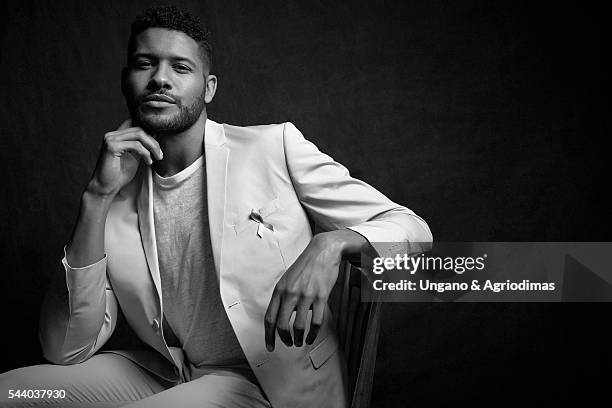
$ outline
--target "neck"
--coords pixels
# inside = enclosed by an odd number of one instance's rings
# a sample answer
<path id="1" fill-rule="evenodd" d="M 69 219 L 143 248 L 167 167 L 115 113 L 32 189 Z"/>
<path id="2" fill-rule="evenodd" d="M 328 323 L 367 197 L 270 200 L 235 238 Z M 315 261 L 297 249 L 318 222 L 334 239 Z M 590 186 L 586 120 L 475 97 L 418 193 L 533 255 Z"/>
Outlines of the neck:
<path id="1" fill-rule="evenodd" d="M 157 174 L 163 177 L 170 177 L 184 169 L 191 164 L 203 154 L 203 147 L 205 128 L 207 116 L 205 109 L 196 123 L 190 128 L 183 132 L 175 134 L 161 136 L 156 138 L 163 153 L 163 159 L 160 161 L 154 161 L 153 168 Z"/>

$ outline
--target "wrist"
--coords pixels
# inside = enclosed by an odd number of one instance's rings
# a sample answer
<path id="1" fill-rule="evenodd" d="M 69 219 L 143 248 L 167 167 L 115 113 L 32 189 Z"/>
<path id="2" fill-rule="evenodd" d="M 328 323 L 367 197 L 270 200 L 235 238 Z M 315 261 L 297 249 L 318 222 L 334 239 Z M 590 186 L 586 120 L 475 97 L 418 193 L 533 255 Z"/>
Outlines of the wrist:
<path id="1" fill-rule="evenodd" d="M 339 258 L 354 255 L 359 255 L 367 250 L 370 244 L 363 236 L 349 229 L 341 229 L 322 233 L 315 236 L 319 241 L 323 248 L 326 248 L 338 255 Z"/>
<path id="2" fill-rule="evenodd" d="M 91 200 L 102 201 L 112 201 L 118 192 L 116 191 L 103 191 L 99 188 L 97 186 L 92 180 L 87 185 L 83 194 L 83 197 Z"/>
<path id="3" fill-rule="evenodd" d="M 90 212 L 92 211 L 96 213 L 101 212 L 104 214 L 108 211 L 114 198 L 116 194 L 102 194 L 86 189 L 83 193 L 81 197 L 81 201 L 82 209 L 86 212 Z"/>

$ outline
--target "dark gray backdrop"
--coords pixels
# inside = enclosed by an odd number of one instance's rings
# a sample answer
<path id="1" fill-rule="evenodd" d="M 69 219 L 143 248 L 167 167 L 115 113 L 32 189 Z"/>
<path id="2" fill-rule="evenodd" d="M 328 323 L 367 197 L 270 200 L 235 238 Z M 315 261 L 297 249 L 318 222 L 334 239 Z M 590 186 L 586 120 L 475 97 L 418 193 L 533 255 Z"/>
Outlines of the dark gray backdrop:
<path id="1" fill-rule="evenodd" d="M 385 2 L 287 1 L 176 1 L 208 19 L 214 36 L 218 93 L 208 112 L 215 121 L 242 125 L 292 121 L 312 141 L 359 177 L 426 218 L 437 241 L 609 241 L 609 203 L 604 199 L 608 128 L 603 103 L 603 9 L 592 4 L 579 7 L 553 3 L 469 1 L 429 1 Z M 77 212 L 80 194 L 93 169 L 103 134 L 117 127 L 127 115 L 118 84 L 131 20 L 149 1 L 60 2 L 20 1 L 0 4 L 4 21 L 0 28 L 1 82 L 2 86 L 0 156 L 2 168 L 2 276 L 3 343 L 2 370 L 42 362 L 36 335 L 38 309 L 47 278 L 58 269 L 62 246 L 69 237 Z M 611 314 L 608 305 L 426 304 L 387 304 L 385 310 L 374 391 L 374 406 L 429 405 L 488 402 L 503 405 L 528 399 L 548 401 L 582 393 L 575 380 L 597 381 L 596 370 L 610 354 L 610 335 L 603 331 Z"/>

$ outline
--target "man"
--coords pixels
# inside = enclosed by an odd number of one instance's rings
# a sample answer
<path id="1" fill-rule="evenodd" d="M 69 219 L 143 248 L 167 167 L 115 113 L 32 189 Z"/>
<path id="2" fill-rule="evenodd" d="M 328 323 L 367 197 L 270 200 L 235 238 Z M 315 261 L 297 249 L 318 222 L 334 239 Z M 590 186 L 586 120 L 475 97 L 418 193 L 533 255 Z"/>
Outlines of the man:
<path id="1" fill-rule="evenodd" d="M 50 398 L 64 406 L 94 406 L 167 407 L 171 405 L 206 407 L 341 407 L 346 405 L 346 379 L 326 300 L 336 280 L 340 258 L 371 250 L 370 242 L 430 242 L 432 238 L 426 223 L 407 208 L 395 204 L 367 184 L 352 178 L 346 169 L 322 153 L 291 124 L 239 127 L 216 123 L 207 117 L 206 105 L 212 101 L 218 82 L 211 72 L 211 49 L 207 32 L 194 17 L 173 7 L 152 8 L 133 23 L 128 49 L 128 63 L 122 74 L 122 88 L 131 116 L 118 130 L 106 133 L 95 171 L 83 194 L 78 219 L 62 260 L 63 270 L 45 299 L 39 327 L 44 356 L 53 364 L 22 368 L 1 375 L 4 400 L 9 389 L 65 389 L 65 397 Z M 149 350 L 97 352 L 112 334 L 120 311 Z M 310 219 L 326 231 L 312 237 Z"/>

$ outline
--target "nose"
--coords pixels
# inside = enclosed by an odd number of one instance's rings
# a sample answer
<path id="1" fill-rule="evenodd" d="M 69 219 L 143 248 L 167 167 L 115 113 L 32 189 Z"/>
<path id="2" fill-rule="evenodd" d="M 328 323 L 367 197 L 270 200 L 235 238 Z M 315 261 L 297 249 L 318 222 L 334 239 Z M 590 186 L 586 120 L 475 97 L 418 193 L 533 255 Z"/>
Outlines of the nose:
<path id="1" fill-rule="evenodd" d="M 168 69 L 169 68 L 165 63 L 160 63 L 156 68 L 149 82 L 149 88 L 154 89 L 171 89 L 171 84 L 170 77 Z"/>

